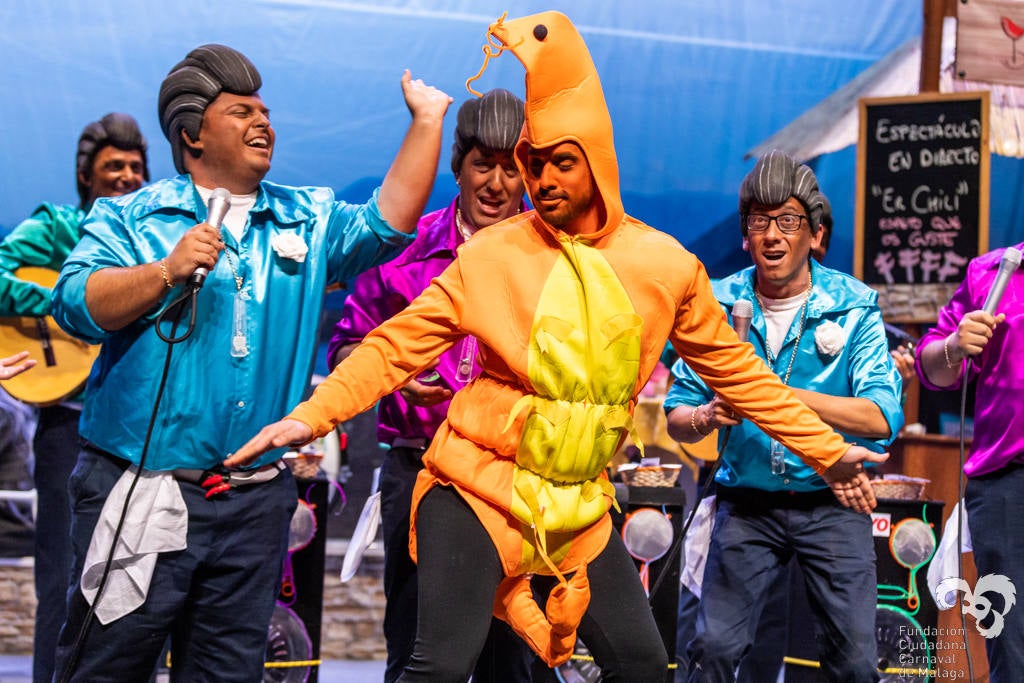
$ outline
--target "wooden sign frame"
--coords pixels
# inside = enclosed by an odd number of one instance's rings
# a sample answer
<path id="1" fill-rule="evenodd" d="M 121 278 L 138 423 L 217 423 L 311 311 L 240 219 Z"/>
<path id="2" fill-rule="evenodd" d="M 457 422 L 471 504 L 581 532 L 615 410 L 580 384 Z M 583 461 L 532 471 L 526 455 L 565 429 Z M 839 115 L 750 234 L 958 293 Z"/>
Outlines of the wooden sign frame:
<path id="1" fill-rule="evenodd" d="M 948 301 L 966 273 L 966 261 L 988 250 L 990 161 L 989 136 L 989 91 L 962 93 L 937 93 L 895 98 L 864 98 L 859 101 L 860 130 L 857 153 L 857 184 L 855 224 L 854 275 L 876 290 L 884 317 L 891 322 L 921 323 L 934 322 L 939 309 Z M 976 116 L 964 118 L 975 112 L 964 109 L 976 101 Z"/>

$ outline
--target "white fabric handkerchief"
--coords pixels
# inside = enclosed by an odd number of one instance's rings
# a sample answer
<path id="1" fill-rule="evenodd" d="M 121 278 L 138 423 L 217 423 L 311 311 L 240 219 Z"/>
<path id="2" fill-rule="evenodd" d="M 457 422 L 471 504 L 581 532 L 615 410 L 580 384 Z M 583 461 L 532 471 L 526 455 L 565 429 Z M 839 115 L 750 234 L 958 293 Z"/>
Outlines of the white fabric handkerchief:
<path id="1" fill-rule="evenodd" d="M 696 597 L 700 598 L 703 576 L 715 520 L 716 507 L 716 496 L 711 495 L 701 499 L 683 545 L 683 565 L 679 581 L 690 590 Z"/>
<path id="2" fill-rule="evenodd" d="M 951 603 L 946 600 L 946 590 L 938 588 L 944 580 L 959 577 L 959 566 L 957 554 L 957 519 L 962 516 L 962 549 L 964 553 L 972 551 L 972 541 L 967 521 L 967 512 L 962 499 L 954 507 L 944 526 L 940 543 L 931 560 L 927 572 L 927 583 L 932 596 L 940 610 L 945 610 L 955 606 L 956 602 Z"/>
<path id="3" fill-rule="evenodd" d="M 157 553 L 182 550 L 187 546 L 188 513 L 177 482 L 170 473 L 144 470 L 131 497 L 125 521 L 118 540 L 106 585 L 95 613 L 101 624 L 107 624 L 129 613 L 144 603 L 157 559 Z M 132 466 L 126 470 L 112 489 L 105 503 L 90 543 L 81 580 L 81 589 L 87 601 L 92 604 L 99 586 L 128 491 L 138 468 Z"/>

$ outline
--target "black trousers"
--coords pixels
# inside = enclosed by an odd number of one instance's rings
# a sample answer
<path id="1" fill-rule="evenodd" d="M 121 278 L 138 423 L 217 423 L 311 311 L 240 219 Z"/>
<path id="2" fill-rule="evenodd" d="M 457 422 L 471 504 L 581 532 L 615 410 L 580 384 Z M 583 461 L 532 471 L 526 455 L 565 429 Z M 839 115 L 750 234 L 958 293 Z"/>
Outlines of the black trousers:
<path id="1" fill-rule="evenodd" d="M 390 450 L 382 467 L 380 483 L 381 499 L 381 525 L 385 548 L 384 583 L 386 603 L 383 627 L 387 649 L 385 683 L 394 683 L 407 665 L 412 654 L 417 630 L 418 599 L 416 566 L 410 558 L 408 549 L 411 501 L 416 478 L 423 467 L 421 461 L 422 449 L 398 447 Z M 530 663 L 534 658 L 532 651 L 506 623 L 492 618 L 486 641 L 473 670 L 473 680 L 477 683 L 530 683 Z"/>
<path id="2" fill-rule="evenodd" d="M 461 682 L 468 678 L 486 637 L 496 591 L 503 574 L 497 551 L 486 531 L 467 504 L 452 488 L 436 487 L 421 501 L 417 521 L 419 592 L 419 622 L 413 656 L 400 681 Z M 601 669 L 604 683 L 663 683 L 667 677 L 667 655 L 636 569 L 619 536 L 613 533 L 606 548 L 587 568 L 592 600 L 577 632 Z"/>
<path id="3" fill-rule="evenodd" d="M 72 581 L 71 570 L 73 551 L 70 537 L 71 507 L 68 491 L 68 482 L 77 461 L 80 445 L 78 427 L 81 411 L 59 405 L 40 409 L 34 441 L 35 465 L 34 476 L 37 493 L 37 527 L 35 541 L 34 569 L 37 606 L 35 622 L 33 658 L 33 680 L 37 683 L 50 683 L 53 677 L 55 652 L 59 633 L 66 616 L 67 595 Z"/>

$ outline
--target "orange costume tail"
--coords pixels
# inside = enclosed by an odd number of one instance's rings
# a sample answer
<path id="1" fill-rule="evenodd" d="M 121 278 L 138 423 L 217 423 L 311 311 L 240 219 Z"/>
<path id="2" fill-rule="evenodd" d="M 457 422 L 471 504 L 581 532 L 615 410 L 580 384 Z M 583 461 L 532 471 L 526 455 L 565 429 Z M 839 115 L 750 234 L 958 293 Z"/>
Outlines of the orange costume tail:
<path id="1" fill-rule="evenodd" d="M 549 595 L 544 613 L 541 611 L 532 594 L 529 576 L 507 577 L 499 586 L 494 605 L 494 615 L 505 621 L 523 638 L 548 666 L 554 668 L 568 661 L 574 650 L 577 628 L 589 605 L 590 597 L 589 581 L 586 572 L 586 565 L 582 565 L 568 581 L 558 583 Z"/>

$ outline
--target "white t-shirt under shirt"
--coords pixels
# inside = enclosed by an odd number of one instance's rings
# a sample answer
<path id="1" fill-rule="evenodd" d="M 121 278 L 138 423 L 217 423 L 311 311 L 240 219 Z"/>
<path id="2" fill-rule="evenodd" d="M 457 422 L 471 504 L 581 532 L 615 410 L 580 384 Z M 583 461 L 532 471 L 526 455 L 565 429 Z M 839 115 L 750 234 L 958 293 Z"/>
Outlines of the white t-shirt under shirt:
<path id="1" fill-rule="evenodd" d="M 231 195 L 231 203 L 228 211 L 222 223 L 222 228 L 226 228 L 231 235 L 239 242 L 247 222 L 249 213 L 255 203 L 257 192 L 244 195 Z M 197 190 L 204 203 L 208 203 L 213 190 L 196 185 Z"/>
<path id="2" fill-rule="evenodd" d="M 773 357 L 777 358 L 787 334 L 809 294 L 805 291 L 791 297 L 780 299 L 773 299 L 758 295 L 765 321 L 768 347 L 771 351 Z"/>

